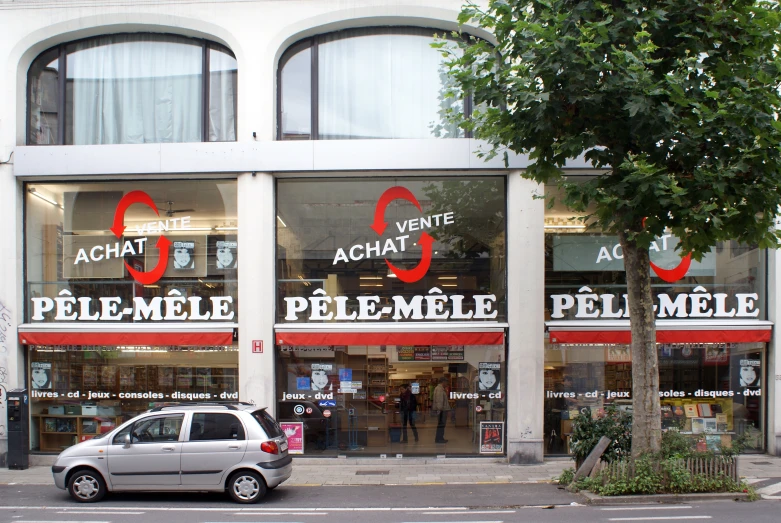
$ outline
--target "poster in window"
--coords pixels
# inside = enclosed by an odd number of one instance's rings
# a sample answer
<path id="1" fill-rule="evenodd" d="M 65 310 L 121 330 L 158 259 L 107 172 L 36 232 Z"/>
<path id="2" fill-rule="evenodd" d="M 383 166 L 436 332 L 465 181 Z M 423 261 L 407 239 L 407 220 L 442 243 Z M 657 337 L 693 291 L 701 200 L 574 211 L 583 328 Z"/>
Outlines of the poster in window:
<path id="1" fill-rule="evenodd" d="M 158 367 L 158 385 L 162 387 L 172 387 L 174 381 L 173 377 L 174 373 L 174 367 Z"/>
<path id="2" fill-rule="evenodd" d="M 125 388 L 131 388 L 135 386 L 135 368 L 128 366 L 120 366 L 119 370 L 120 378 L 120 387 Z"/>
<path id="3" fill-rule="evenodd" d="M 33 389 L 52 389 L 52 362 L 31 362 L 31 380 Z"/>
<path id="4" fill-rule="evenodd" d="M 610 363 L 631 363 L 631 354 L 629 345 L 611 345 L 606 348 L 606 361 Z"/>
<path id="5" fill-rule="evenodd" d="M 397 351 L 398 361 L 414 361 L 414 346 L 398 346 Z"/>
<path id="6" fill-rule="evenodd" d="M 191 270 L 195 268 L 195 241 L 173 241 L 174 257 L 174 269 L 181 270 Z"/>
<path id="7" fill-rule="evenodd" d="M 279 422 L 280 427 L 287 437 L 288 447 L 288 454 L 304 454 L 304 422 Z"/>
<path id="8" fill-rule="evenodd" d="M 333 364 L 311 364 L 311 390 L 316 391 L 332 391 L 334 387 L 333 384 L 336 376 L 333 375 Z"/>
<path id="9" fill-rule="evenodd" d="M 211 386 L 211 367 L 197 367 L 196 370 L 196 386 L 202 387 L 206 387 Z"/>
<path id="10" fill-rule="evenodd" d="M 98 378 L 97 377 L 97 370 L 96 366 L 92 365 L 83 365 L 83 383 L 84 387 L 97 387 Z"/>
<path id="11" fill-rule="evenodd" d="M 221 240 L 216 240 L 216 268 L 222 270 L 231 270 L 237 268 L 237 241 Z"/>
<path id="12" fill-rule="evenodd" d="M 106 365 L 101 368 L 101 386 L 104 387 L 112 388 L 116 386 L 116 376 L 117 370 L 115 365 Z"/>
<path id="13" fill-rule="evenodd" d="M 483 391 L 495 391 L 500 390 L 501 363 L 497 362 L 478 362 L 478 390 Z"/>
<path id="14" fill-rule="evenodd" d="M 192 386 L 192 367 L 181 367 L 177 369 L 177 387 L 188 388 Z"/>
<path id="15" fill-rule="evenodd" d="M 504 422 L 488 421 L 480 421 L 480 454 L 503 454 L 504 430 Z"/>
<path id="16" fill-rule="evenodd" d="M 719 344 L 715 345 L 710 345 L 705 348 L 704 361 L 704 365 L 718 365 L 727 364 L 729 360 L 729 347 L 725 344 Z"/>

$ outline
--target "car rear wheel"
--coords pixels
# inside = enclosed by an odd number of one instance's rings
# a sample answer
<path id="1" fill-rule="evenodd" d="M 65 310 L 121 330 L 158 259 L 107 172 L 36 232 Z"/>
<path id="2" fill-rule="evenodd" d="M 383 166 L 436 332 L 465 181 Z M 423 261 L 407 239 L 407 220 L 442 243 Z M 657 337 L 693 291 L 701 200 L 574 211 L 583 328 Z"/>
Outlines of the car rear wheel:
<path id="1" fill-rule="evenodd" d="M 106 492 L 106 485 L 101 475 L 93 470 L 87 469 L 77 471 L 71 475 L 68 484 L 68 492 L 75 501 L 85 503 L 96 502 L 103 498 Z"/>
<path id="2" fill-rule="evenodd" d="M 265 482 L 258 473 L 250 471 L 240 471 L 233 475 L 228 483 L 228 491 L 232 499 L 239 503 L 247 504 L 256 503 L 265 496 L 267 489 Z"/>

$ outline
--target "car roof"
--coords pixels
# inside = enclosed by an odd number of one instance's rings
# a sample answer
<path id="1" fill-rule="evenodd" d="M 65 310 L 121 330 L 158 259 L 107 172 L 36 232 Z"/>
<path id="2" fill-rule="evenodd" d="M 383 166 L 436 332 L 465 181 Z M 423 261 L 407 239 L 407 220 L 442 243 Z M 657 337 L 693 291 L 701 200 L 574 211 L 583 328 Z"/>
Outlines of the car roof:
<path id="1" fill-rule="evenodd" d="M 259 410 L 264 410 L 268 407 L 263 407 L 245 402 L 195 402 L 197 403 L 175 404 L 168 404 L 155 407 L 146 412 L 154 412 L 191 411 L 245 411 L 249 411 L 253 412 Z"/>

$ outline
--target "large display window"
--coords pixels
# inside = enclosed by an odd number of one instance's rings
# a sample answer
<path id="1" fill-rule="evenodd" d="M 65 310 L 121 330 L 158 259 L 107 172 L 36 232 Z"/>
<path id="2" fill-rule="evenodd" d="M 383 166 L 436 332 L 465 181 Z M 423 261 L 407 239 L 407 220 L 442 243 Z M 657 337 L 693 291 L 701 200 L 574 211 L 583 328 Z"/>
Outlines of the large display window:
<path id="1" fill-rule="evenodd" d="M 380 345 L 310 346 L 278 345 L 277 350 L 277 376 L 278 419 L 289 437 L 291 452 L 313 455 L 381 454 L 430 455 L 473 455 L 487 451 L 502 453 L 506 403 L 505 345 L 468 346 L 460 345 Z M 488 422 L 495 441 L 485 437 Z"/>
<path id="2" fill-rule="evenodd" d="M 151 347 L 136 346 L 29 346 L 29 377 L 31 421 L 31 450 L 43 452 L 59 452 L 69 446 L 107 432 L 123 422 L 153 407 L 172 402 L 215 401 L 238 401 L 238 348 L 234 346 Z"/>
<path id="3" fill-rule="evenodd" d="M 682 255 L 676 248 L 679 242 L 675 236 L 664 234 L 649 246 L 651 266 L 651 285 L 658 319 L 736 320 L 741 319 L 766 320 L 766 251 L 756 246 L 730 241 L 720 242 L 698 262 Z M 621 247 L 617 237 L 587 227 L 580 218 L 560 204 L 559 196 L 553 187 L 545 187 L 549 197 L 557 197 L 555 205 L 545 210 L 545 321 L 592 320 L 616 320 L 629 318 L 626 302 L 626 278 Z"/>
<path id="4" fill-rule="evenodd" d="M 421 177 L 279 180 L 277 186 L 277 269 L 278 287 L 277 322 L 286 323 L 437 321 L 506 321 L 505 182 L 503 177 L 484 176 L 451 178 Z"/>
<path id="5" fill-rule="evenodd" d="M 729 446 L 735 437 L 745 435 L 750 451 L 763 451 L 765 443 L 765 343 L 738 343 L 706 344 L 684 343 L 680 344 L 658 344 L 660 401 L 662 406 L 662 430 L 674 429 L 690 436 L 697 448 L 717 450 L 722 445 Z M 551 344 L 545 350 L 545 452 L 552 454 L 569 453 L 569 439 L 574 418 L 580 415 L 599 417 L 609 405 L 632 411 L 632 369 L 630 346 L 617 344 L 591 345 Z"/>
<path id="6" fill-rule="evenodd" d="M 25 218 L 27 323 L 54 322 L 64 324 L 86 322 L 104 323 L 193 321 L 204 322 L 236 322 L 238 310 L 237 295 L 238 232 L 236 180 L 185 180 L 179 181 L 141 181 L 78 183 L 36 183 L 26 185 Z"/>

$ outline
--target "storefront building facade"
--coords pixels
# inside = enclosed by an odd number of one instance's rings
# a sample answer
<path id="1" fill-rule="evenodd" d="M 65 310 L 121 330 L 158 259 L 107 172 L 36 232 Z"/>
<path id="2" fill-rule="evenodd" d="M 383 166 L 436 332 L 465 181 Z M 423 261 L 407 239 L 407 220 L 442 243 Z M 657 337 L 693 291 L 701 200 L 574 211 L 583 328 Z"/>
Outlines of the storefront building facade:
<path id="1" fill-rule="evenodd" d="M 525 157 L 485 161 L 474 154 L 480 144 L 440 118 L 445 110 L 469 111 L 472 102 L 441 99 L 441 55 L 430 47 L 432 33 L 454 30 L 459 1 L 418 3 L 308 2 L 305 9 L 277 2 L 127 6 L 99 16 L 99 7 L 28 10 L 25 2 L 2 12 L 11 30 L 0 37 L 0 56 L 6 57 L 0 88 L 13 95 L 1 104 L 10 124 L 0 129 L 0 229 L 9 248 L 0 260 L 2 391 L 27 386 L 30 397 L 30 446 L 39 459 L 107 430 L 149 407 L 168 401 L 250 401 L 268 408 L 284 426 L 296 452 L 313 456 L 443 455 L 500 457 L 514 463 L 537 462 L 546 454 L 566 453 L 572 416 L 627 405 L 631 388 L 623 273 L 615 238 L 579 229 L 566 210 L 547 209 L 540 196 L 551 191 L 521 178 Z M 659 344 L 665 427 L 675 426 L 710 445 L 747 433 L 755 451 L 778 453 L 775 377 L 776 253 L 728 243 L 683 271 L 673 238 L 659 238 L 654 286 L 659 302 Z M 572 176 L 598 175 L 577 158 L 567 168 Z"/>

